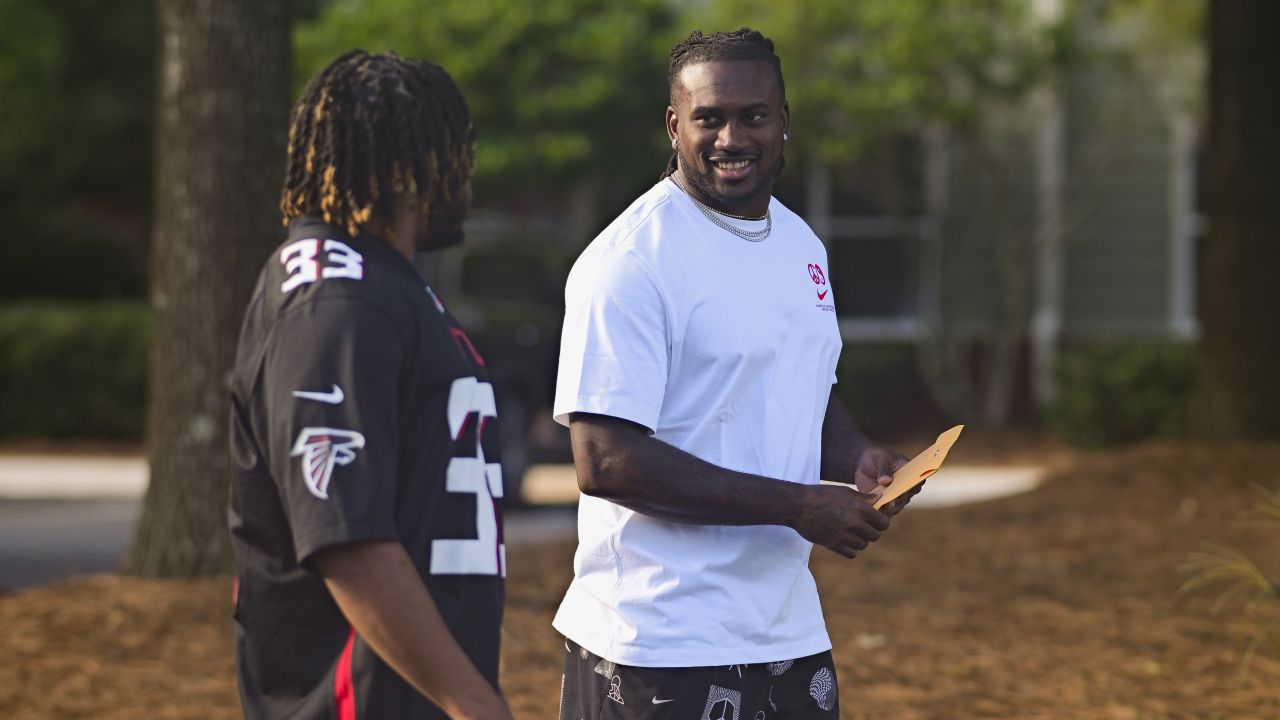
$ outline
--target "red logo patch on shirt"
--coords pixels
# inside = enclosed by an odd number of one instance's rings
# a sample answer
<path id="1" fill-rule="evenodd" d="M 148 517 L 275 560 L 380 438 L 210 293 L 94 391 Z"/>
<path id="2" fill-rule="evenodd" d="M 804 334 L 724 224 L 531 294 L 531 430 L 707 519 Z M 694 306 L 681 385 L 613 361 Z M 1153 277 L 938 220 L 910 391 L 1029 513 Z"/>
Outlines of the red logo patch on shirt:
<path id="1" fill-rule="evenodd" d="M 810 263 L 807 267 L 808 272 L 811 279 L 817 287 L 816 290 L 818 300 L 824 300 L 829 292 L 827 285 L 827 280 L 824 272 L 818 264 L 814 263 Z"/>

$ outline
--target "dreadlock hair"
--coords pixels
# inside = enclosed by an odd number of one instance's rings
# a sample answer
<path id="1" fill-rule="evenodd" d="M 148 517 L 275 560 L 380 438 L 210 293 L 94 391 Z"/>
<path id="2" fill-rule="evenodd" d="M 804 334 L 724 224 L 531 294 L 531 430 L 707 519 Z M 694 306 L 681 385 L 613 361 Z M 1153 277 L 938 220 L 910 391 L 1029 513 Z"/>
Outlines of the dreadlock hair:
<path id="1" fill-rule="evenodd" d="M 392 223 L 397 199 L 409 201 L 432 227 L 457 241 L 466 212 L 465 191 L 475 164 L 475 134 L 464 98 L 445 69 L 429 62 L 404 58 L 390 52 L 375 54 L 355 49 L 335 59 L 311 79 L 291 117 L 285 179 L 280 205 L 284 222 L 303 215 L 316 215 L 354 235 L 372 219 Z"/>
<path id="2" fill-rule="evenodd" d="M 697 29 L 670 50 L 668 76 L 669 100 L 672 106 L 676 104 L 675 90 L 679 75 L 685 67 L 708 62 L 745 60 L 766 62 L 776 70 L 780 89 L 785 99 L 785 85 L 783 79 L 780 58 L 775 54 L 773 42 L 758 31 L 744 27 L 732 32 L 718 32 L 707 36 Z M 660 179 L 665 178 L 678 169 L 678 151 L 673 151 L 666 168 Z"/>

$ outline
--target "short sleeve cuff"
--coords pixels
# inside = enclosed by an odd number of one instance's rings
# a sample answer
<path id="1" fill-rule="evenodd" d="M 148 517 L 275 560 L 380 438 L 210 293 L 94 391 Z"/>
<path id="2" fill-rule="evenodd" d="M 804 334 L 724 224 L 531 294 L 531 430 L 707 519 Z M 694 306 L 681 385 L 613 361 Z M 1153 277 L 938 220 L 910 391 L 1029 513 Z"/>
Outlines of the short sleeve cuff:
<path id="1" fill-rule="evenodd" d="M 659 409 L 603 396 L 578 397 L 571 402 L 557 405 L 553 410 L 555 421 L 567 427 L 569 423 L 569 415 L 578 412 L 597 414 L 626 420 L 644 427 L 652 434 L 657 427 L 659 416 Z"/>
<path id="2" fill-rule="evenodd" d="M 381 527 L 374 525 L 328 525 L 309 529 L 305 534 L 295 535 L 296 554 L 299 565 L 310 572 L 316 572 L 313 562 L 317 555 L 328 549 L 365 542 L 401 541 L 394 528 Z"/>

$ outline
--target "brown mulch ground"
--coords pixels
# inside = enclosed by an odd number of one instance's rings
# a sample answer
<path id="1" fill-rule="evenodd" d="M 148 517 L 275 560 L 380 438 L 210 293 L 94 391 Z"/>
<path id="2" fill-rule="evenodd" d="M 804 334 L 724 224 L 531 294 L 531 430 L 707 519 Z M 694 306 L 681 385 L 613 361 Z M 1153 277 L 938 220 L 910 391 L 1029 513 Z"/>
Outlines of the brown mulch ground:
<path id="1" fill-rule="evenodd" d="M 844 718 L 1280 718 L 1280 659 L 1274 649 L 1256 657 L 1248 674 L 1239 672 L 1243 646 L 1260 618 L 1230 604 L 1216 615 L 1210 610 L 1215 592 L 1179 596 L 1187 556 L 1208 541 L 1230 543 L 1280 578 L 1280 529 L 1248 519 L 1259 498 L 1250 483 L 1280 490 L 1280 445 L 1197 446 L 1157 444 L 1083 456 L 1053 449 L 1055 472 L 1045 486 L 1025 495 L 971 506 L 907 511 L 875 548 L 850 563 L 820 549 L 812 556 L 838 658 Z M 98 575 L 0 597 L 0 718 L 238 718 L 230 651 L 228 579 L 164 583 Z M 503 685 L 518 718 L 555 718 L 562 647 L 549 622 L 570 574 L 571 543 L 509 549 L 511 569 L 504 651 Z M 967 456 L 954 456 L 972 462 L 998 460 L 1000 452 Z"/>

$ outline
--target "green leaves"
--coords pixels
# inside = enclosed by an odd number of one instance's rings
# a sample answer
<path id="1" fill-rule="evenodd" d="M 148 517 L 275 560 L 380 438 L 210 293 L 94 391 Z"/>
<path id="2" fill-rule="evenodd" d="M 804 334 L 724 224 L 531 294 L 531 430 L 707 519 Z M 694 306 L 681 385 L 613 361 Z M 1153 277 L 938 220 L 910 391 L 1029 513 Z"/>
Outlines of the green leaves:
<path id="1" fill-rule="evenodd" d="M 513 0 L 335 0 L 296 27 L 297 89 L 335 55 L 352 47 L 394 51 L 442 64 L 467 95 L 479 136 L 478 182 L 496 190 L 604 178 L 625 184 L 653 179 L 664 161 L 662 116 L 666 103 L 666 58 L 672 44 L 695 28 L 710 32 L 750 25 L 772 38 L 782 59 L 798 150 L 814 149 L 831 161 L 851 160 L 886 133 L 912 130 L 934 120 L 964 120 L 993 97 L 1018 97 L 1041 78 L 1060 45 L 1055 26 L 1034 23 L 1025 0 L 809 0 L 781 3 L 765 0 L 716 0 L 691 4 L 680 16 L 666 0 L 547 0 L 535 4 Z"/>
<path id="2" fill-rule="evenodd" d="M 655 37 L 674 42 L 674 14 L 663 0 L 550 0 L 534 3 L 505 0 L 440 0 L 429 4 L 408 0 L 342 0 L 326 7 L 315 21 L 300 23 L 296 29 L 298 88 L 336 54 L 354 46 L 374 51 L 393 49 L 400 54 L 427 59 L 446 68 L 466 95 L 479 136 L 477 181 L 494 190 L 562 183 L 588 176 L 612 179 L 656 175 L 664 158 L 653 152 L 651 139 L 662 135 L 662 111 L 666 104 L 665 51 L 653 48 Z"/>
<path id="3" fill-rule="evenodd" d="M 1188 421 L 1189 399 L 1193 375 L 1192 348 L 1183 344 L 1135 341 L 1112 341 L 1080 344 L 1062 349 L 1055 372 L 1058 391 L 1047 416 L 1050 426 L 1058 435 L 1079 446 L 1098 447 L 1138 441 L 1154 437 L 1178 437 L 1185 434 Z"/>
<path id="4" fill-rule="evenodd" d="M 57 77 L 63 39 L 57 20 L 49 10 L 38 5 L 25 7 L 12 3 L 0 4 L 0 27 L 5 28 L 4 37 L 5 53 L 0 55 L 0 97 L 4 97 L 3 130 L 0 134 L 0 163 L 8 165 L 17 161 L 18 156 L 41 138 L 43 126 L 51 109 L 45 99 L 47 89 Z"/>
<path id="5" fill-rule="evenodd" d="M 142 438 L 146 404 L 150 317 L 145 303 L 137 302 L 50 303 L 0 303 L 0 437 L 35 438 L 109 438 L 136 441 Z"/>
<path id="6" fill-rule="evenodd" d="M 773 39 L 782 60 L 797 141 L 813 148 L 829 161 L 851 160 L 886 132 L 916 129 L 933 120 L 966 120 L 983 104 L 994 98 L 1021 96 L 1043 77 L 1059 45 L 1055 25 L 1034 23 L 1024 0 L 862 0 L 852 3 L 841 0 L 807 0 L 782 4 L 764 0 L 720 0 L 710 4 L 702 19 L 707 29 L 734 29 L 745 21 Z"/>

